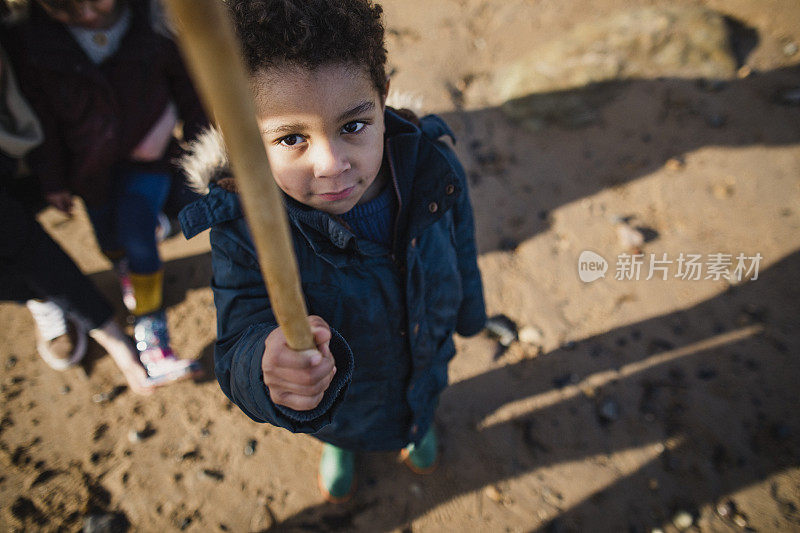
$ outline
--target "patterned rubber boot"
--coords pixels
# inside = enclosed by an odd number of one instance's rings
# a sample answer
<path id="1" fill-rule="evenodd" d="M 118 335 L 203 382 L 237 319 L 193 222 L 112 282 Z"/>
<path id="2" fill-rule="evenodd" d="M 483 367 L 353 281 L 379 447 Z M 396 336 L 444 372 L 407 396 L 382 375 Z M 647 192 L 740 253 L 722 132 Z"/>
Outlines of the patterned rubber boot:
<path id="1" fill-rule="evenodd" d="M 136 300 L 134 292 L 134 288 L 127 258 L 122 258 L 113 262 L 113 267 L 118 279 L 123 302 L 128 311 L 133 312 L 136 308 Z"/>
<path id="2" fill-rule="evenodd" d="M 418 474 L 430 474 L 435 470 L 438 464 L 438 439 L 433 424 L 418 444 L 410 444 L 401 451 L 401 458 L 406 465 L 414 472 Z"/>
<path id="3" fill-rule="evenodd" d="M 331 503 L 344 503 L 350 499 L 355 490 L 355 453 L 329 444 L 324 444 L 319 467 L 318 480 L 319 488 L 325 500 Z"/>
<path id="4" fill-rule="evenodd" d="M 179 359 L 174 353 L 170 346 L 166 317 L 163 309 L 145 315 L 136 317 L 134 325 L 134 336 L 140 359 L 148 375 L 147 381 L 150 386 L 156 386 L 188 378 L 202 373 L 202 368 L 197 360 Z"/>

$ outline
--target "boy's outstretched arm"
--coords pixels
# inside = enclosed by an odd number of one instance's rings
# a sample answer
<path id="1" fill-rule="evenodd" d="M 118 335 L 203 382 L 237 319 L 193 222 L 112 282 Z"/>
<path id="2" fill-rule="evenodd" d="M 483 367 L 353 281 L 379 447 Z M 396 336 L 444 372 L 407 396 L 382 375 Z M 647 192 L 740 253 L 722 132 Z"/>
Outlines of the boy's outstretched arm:
<path id="1" fill-rule="evenodd" d="M 212 286 L 217 310 L 217 327 L 218 339 L 215 346 L 215 372 L 223 392 L 252 419 L 259 422 L 267 422 L 294 432 L 312 433 L 329 424 L 343 399 L 352 376 L 353 356 L 345 340 L 318 317 L 308 317 L 318 349 L 299 353 L 289 349 L 275 319 L 257 262 L 248 243 L 240 242 L 239 236 L 246 233 L 242 231 L 231 231 L 214 228 L 211 235 L 213 274 Z M 244 227 L 244 219 L 228 223 Z"/>

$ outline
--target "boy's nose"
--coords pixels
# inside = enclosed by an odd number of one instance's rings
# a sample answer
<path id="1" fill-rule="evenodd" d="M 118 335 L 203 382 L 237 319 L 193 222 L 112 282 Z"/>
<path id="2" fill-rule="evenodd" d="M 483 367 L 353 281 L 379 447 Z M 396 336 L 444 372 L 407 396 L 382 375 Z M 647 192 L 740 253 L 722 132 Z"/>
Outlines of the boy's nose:
<path id="1" fill-rule="evenodd" d="M 334 177 L 351 168 L 351 166 L 345 152 L 337 148 L 335 143 L 325 141 L 317 143 L 314 152 L 314 175 L 318 178 Z"/>

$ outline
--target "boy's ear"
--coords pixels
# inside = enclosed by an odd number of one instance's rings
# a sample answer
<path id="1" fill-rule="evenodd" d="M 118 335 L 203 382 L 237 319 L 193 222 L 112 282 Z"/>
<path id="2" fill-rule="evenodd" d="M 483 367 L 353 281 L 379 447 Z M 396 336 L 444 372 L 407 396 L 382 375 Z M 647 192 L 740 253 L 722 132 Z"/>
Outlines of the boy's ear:
<path id="1" fill-rule="evenodd" d="M 383 90 L 383 93 L 381 99 L 381 103 L 383 108 L 385 108 L 386 102 L 388 96 L 390 85 L 390 79 L 387 77 Z"/>

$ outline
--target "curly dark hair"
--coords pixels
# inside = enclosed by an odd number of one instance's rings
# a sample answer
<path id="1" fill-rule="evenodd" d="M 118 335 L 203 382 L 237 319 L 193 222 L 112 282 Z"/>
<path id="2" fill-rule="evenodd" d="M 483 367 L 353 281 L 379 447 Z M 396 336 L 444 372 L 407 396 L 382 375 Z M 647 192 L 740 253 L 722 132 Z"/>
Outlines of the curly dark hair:
<path id="1" fill-rule="evenodd" d="M 366 69 L 379 94 L 385 93 L 386 76 L 385 72 L 386 52 L 384 45 L 384 27 L 381 19 L 382 7 L 369 0 L 228 0 L 227 4 L 232 14 L 237 33 L 242 43 L 245 62 L 252 74 L 266 68 L 285 65 L 297 65 L 311 69 L 330 63 L 352 63 Z"/>

